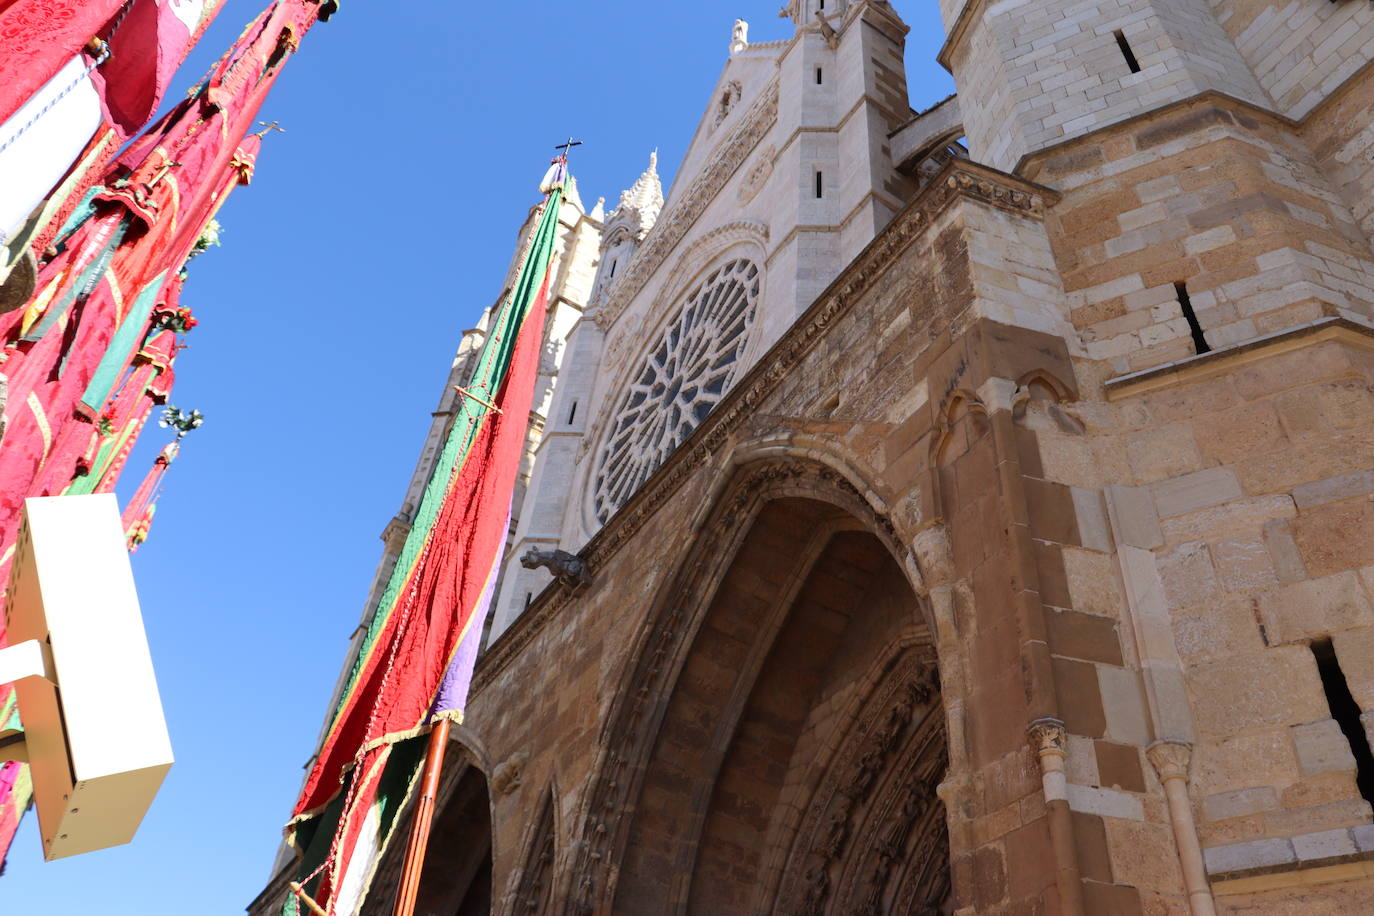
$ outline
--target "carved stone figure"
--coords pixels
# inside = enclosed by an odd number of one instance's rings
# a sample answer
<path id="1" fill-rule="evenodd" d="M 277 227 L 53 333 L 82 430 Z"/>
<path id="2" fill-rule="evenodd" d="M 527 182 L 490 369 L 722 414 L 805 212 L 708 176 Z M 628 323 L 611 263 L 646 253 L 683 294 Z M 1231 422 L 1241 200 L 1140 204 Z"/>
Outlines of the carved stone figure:
<path id="1" fill-rule="evenodd" d="M 822 853 L 829 859 L 834 859 L 842 851 L 848 832 L 848 804 L 844 803 L 837 807 L 831 814 L 827 823 L 824 836 L 819 847 Z"/>
<path id="2" fill-rule="evenodd" d="M 824 902 L 829 890 L 830 877 L 824 862 L 816 862 L 807 872 L 805 876 L 805 889 L 801 903 L 801 912 L 810 916 L 820 916 L 824 909 Z"/>
<path id="3" fill-rule="evenodd" d="M 489 783 L 491 789 L 499 795 L 508 795 L 522 784 L 524 771 L 529 759 L 529 752 L 519 751 L 495 768 L 492 773 Z"/>
<path id="4" fill-rule="evenodd" d="M 585 561 L 576 555 L 560 549 L 552 551 L 541 551 L 532 546 L 521 558 L 521 565 L 526 569 L 547 568 L 559 583 L 573 590 L 579 590 L 590 584 L 592 578 Z"/>
<path id="5" fill-rule="evenodd" d="M 732 38 L 730 46 L 731 53 L 737 53 L 745 49 L 748 45 L 748 23 L 741 19 L 736 19 L 732 31 Z"/>

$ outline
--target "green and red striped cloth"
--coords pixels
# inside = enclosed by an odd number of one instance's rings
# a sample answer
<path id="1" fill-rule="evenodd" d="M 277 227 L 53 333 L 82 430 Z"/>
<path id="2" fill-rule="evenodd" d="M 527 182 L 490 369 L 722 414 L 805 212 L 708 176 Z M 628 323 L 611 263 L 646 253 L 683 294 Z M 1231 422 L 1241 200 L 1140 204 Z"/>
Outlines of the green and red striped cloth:
<path id="1" fill-rule="evenodd" d="M 424 752 L 424 735 L 441 716 L 461 722 L 478 643 L 504 550 L 513 491 L 525 445 L 542 343 L 566 166 L 560 159 L 544 187 L 550 188 L 514 289 L 495 313 L 469 386 L 459 391 L 454 420 L 399 557 L 371 621 L 289 825 L 287 838 L 303 852 L 300 875 L 305 892 L 329 913 L 351 916 L 359 908 Z M 282 912 L 300 913 L 301 901 L 293 893 Z"/>

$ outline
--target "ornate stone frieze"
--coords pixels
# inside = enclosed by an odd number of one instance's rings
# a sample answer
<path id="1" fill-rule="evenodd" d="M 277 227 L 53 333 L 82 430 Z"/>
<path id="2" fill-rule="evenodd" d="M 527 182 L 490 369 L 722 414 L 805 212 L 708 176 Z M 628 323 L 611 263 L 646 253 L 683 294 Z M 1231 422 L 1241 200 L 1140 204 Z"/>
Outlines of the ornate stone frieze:
<path id="1" fill-rule="evenodd" d="M 778 83 L 775 79 L 770 81 L 736 128 L 720 146 L 707 165 L 670 209 L 659 217 L 653 229 L 631 261 L 626 274 L 592 316 L 600 327 L 608 329 L 630 302 L 642 289 L 775 122 L 779 95 Z"/>
<path id="2" fill-rule="evenodd" d="M 506 912 L 523 916 L 543 916 L 549 912 L 555 856 L 556 852 L 554 829 L 554 797 L 551 791 L 544 803 L 539 820 L 530 838 L 524 866 Z"/>
<path id="3" fill-rule="evenodd" d="M 943 810 L 935 791 L 946 769 L 944 725 L 938 701 L 933 651 L 922 649 L 908 652 L 866 703 L 858 727 L 846 738 L 813 797 L 798 833 L 797 845 L 781 880 L 773 913 L 882 913 L 881 901 L 890 895 L 890 884 L 900 862 L 915 861 L 908 847 L 928 848 L 924 856 L 946 846 Z M 948 881 L 941 887 L 929 887 L 943 900 Z M 936 864 L 949 861 L 946 854 Z"/>

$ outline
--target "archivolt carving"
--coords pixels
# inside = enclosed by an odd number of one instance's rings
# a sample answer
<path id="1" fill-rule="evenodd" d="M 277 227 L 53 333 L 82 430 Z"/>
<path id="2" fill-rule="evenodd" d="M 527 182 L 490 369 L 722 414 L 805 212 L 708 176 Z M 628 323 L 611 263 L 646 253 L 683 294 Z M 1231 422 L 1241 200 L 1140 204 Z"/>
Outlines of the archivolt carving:
<path id="1" fill-rule="evenodd" d="M 758 512 L 769 500 L 785 496 L 801 496 L 834 503 L 864 521 L 891 549 L 897 540 L 887 520 L 876 518 L 861 494 L 836 470 L 807 460 L 767 464 L 743 470 L 724 494 L 698 542 L 687 553 L 673 580 L 662 592 L 637 639 L 633 656 L 639 660 L 624 685 L 616 691 L 602 740 L 605 748 L 588 802 L 574 871 L 571 913 L 587 914 L 610 902 L 612 863 L 618 860 L 646 761 L 670 693 L 671 678 L 700 617 L 712 599 L 713 583 L 719 582 Z"/>
<path id="2" fill-rule="evenodd" d="M 933 649 L 923 647 L 906 651 L 865 702 L 859 720 L 842 742 L 843 752 L 828 764 L 828 771 L 811 800 L 781 883 L 774 912 L 817 916 L 829 912 L 847 914 L 921 911 L 920 907 L 938 905 L 948 893 L 947 846 L 943 807 L 934 794 L 946 768 L 947 756 Z M 933 872 L 917 882 L 902 881 L 912 865 L 921 866 L 920 856 L 933 861 Z M 889 908 L 883 903 L 905 893 L 914 909 Z"/>

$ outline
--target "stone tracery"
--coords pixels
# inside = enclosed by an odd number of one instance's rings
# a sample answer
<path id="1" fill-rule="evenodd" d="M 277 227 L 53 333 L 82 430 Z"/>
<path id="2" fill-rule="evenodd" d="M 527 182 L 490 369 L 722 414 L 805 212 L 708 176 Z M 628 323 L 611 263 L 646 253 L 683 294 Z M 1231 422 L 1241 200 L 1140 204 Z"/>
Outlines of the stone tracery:
<path id="1" fill-rule="evenodd" d="M 742 356 L 748 344 L 760 287 L 759 268 L 752 261 L 736 258 L 714 271 L 689 297 L 678 314 L 650 349 L 642 365 L 632 378 L 609 425 L 596 472 L 593 506 L 597 520 L 603 524 L 691 433 L 729 389 L 740 368 Z"/>

